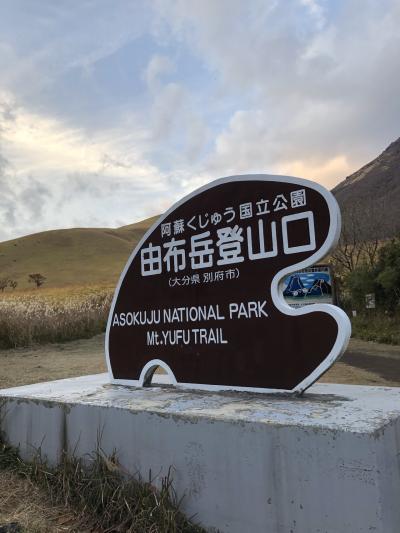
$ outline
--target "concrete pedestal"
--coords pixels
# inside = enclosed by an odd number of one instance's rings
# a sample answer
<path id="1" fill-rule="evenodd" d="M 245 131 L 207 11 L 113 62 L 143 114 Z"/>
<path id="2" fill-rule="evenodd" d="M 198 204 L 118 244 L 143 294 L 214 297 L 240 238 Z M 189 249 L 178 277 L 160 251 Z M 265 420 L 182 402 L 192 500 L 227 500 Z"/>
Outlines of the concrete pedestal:
<path id="1" fill-rule="evenodd" d="M 32 385 L 0 391 L 0 398 L 4 398 L 2 430 L 9 443 L 20 448 L 21 454 L 27 459 L 39 445 L 50 461 L 57 462 L 62 449 L 73 450 L 80 456 L 95 449 L 98 435 L 102 434 L 101 446 L 107 452 L 117 449 L 118 457 L 124 468 L 147 477 L 150 469 L 161 476 L 172 466 L 175 487 L 179 495 L 186 494 L 183 507 L 188 516 L 195 514 L 204 525 L 232 533 L 400 533 L 400 389 L 322 384 L 314 385 L 302 398 L 242 393 L 213 393 L 182 391 L 161 387 L 138 389 L 110 385 L 106 374 Z"/>

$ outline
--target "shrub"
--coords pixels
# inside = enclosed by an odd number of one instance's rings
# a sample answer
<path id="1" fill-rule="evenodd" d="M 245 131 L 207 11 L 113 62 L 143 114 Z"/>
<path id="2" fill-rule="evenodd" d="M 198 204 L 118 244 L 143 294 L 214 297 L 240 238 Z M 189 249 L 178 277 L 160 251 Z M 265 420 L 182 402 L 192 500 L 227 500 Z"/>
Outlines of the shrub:
<path id="1" fill-rule="evenodd" d="M 396 345 L 400 344 L 400 316 L 397 314 L 391 316 L 387 314 L 376 312 L 371 310 L 371 313 L 358 314 L 357 316 L 352 318 L 352 333 L 353 337 L 359 338 L 364 340 Z"/>

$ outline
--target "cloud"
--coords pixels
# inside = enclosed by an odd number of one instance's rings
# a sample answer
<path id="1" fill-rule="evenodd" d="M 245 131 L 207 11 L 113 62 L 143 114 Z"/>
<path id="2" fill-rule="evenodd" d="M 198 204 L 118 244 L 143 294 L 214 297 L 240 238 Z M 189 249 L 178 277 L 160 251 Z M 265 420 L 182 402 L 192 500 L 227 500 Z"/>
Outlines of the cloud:
<path id="1" fill-rule="evenodd" d="M 2 78 L 8 89 L 26 95 L 26 90 L 33 92 L 51 84 L 64 72 L 79 69 L 87 72 L 97 63 L 114 54 L 120 49 L 143 34 L 145 30 L 148 11 L 145 2 L 139 0 L 135 2 L 117 2 L 110 4 L 107 0 L 87 1 L 71 4 L 65 3 L 56 5 L 50 0 L 43 0 L 32 9 L 29 2 L 22 0 L 18 13 L 16 18 L 16 8 L 12 5 L 4 6 L 0 23 L 2 38 L 0 42 L 0 65 L 2 69 Z M 29 87 L 19 85 L 28 78 L 31 82 Z"/>
<path id="2" fill-rule="evenodd" d="M 198 159 L 209 137 L 209 132 L 200 112 L 196 108 L 194 95 L 180 82 L 162 80 L 176 71 L 176 64 L 167 56 L 154 55 L 149 61 L 144 71 L 143 76 L 150 90 L 152 98 L 149 116 L 149 153 L 156 158 L 161 156 L 162 163 L 169 168 L 173 167 L 177 170 Z"/>
<path id="3" fill-rule="evenodd" d="M 231 174 L 257 172 L 286 173 L 314 179 L 330 187 L 377 155 L 387 144 L 399 136 L 400 110 L 397 97 L 400 92 L 400 3 L 396 0 L 366 0 L 360 9 L 360 0 L 301 0 L 244 2 L 240 0 L 163 0 L 114 3 L 88 0 L 73 6 L 44 0 L 34 9 L 20 9 L 17 19 L 13 2 L 3 9 L 0 24 L 0 220 L 4 237 L 44 229 L 101 222 L 105 225 L 127 224 L 165 209 L 177 198 L 212 179 Z"/>
<path id="4" fill-rule="evenodd" d="M 170 74 L 175 71 L 176 67 L 173 62 L 169 57 L 160 55 L 154 55 L 150 60 L 144 72 L 143 77 L 151 91 L 156 91 L 159 87 L 159 79 L 162 75 L 166 74 Z"/>
<path id="5" fill-rule="evenodd" d="M 315 18 L 316 25 L 318 29 L 322 29 L 326 24 L 325 11 L 322 5 L 316 0 L 301 0 L 301 4 L 309 9 L 310 15 Z"/>
<path id="6" fill-rule="evenodd" d="M 83 226 L 95 220 L 102 220 L 102 226 L 114 225 L 121 220 L 130 223 L 147 215 L 155 195 L 162 195 L 166 188 L 166 183 L 157 168 L 147 161 L 143 154 L 144 150 L 136 132 L 113 129 L 89 136 L 84 130 L 68 127 L 57 119 L 34 113 L 13 102 L 12 120 L 8 117 L 0 121 L 1 130 L 0 175 L 0 240 L 41 230 L 72 226 L 77 220 Z M 14 101 L 9 94 L 7 102 Z"/>
<path id="7" fill-rule="evenodd" d="M 42 222 L 43 212 L 51 194 L 47 187 L 32 177 L 21 178 L 16 176 L 9 162 L 4 156 L 0 154 L 0 239 L 5 240 L 13 237 L 17 234 L 22 234 L 29 233 L 31 228 L 39 227 Z"/>
<path id="8" fill-rule="evenodd" d="M 134 178 L 136 182 L 145 181 L 150 175 L 154 178 L 155 168 L 141 159 L 140 147 L 135 151 L 131 147 L 139 142 L 133 130 L 127 138 L 125 132 L 112 129 L 90 136 L 82 129 L 65 126 L 62 122 L 52 117 L 37 114 L 20 107 L 13 122 L 2 133 L 3 151 L 7 152 L 9 160 L 13 162 L 17 175 L 39 174 L 41 173 L 52 174 L 55 181 L 58 176 L 64 176 L 72 170 L 83 173 L 101 173 L 111 175 L 117 170 L 120 177 Z M 131 146 L 129 150 L 125 150 L 127 144 Z"/>
<path id="9" fill-rule="evenodd" d="M 400 111 L 396 96 L 400 90 L 400 33 L 400 4 L 394 0 L 382 3 L 370 0 L 362 4 L 355 0 L 328 3 L 311 0 L 280 2 L 253 1 L 249 4 L 233 0 L 216 2 L 203 0 L 191 2 L 158 3 L 158 12 L 172 38 L 183 42 L 205 63 L 218 82 L 225 99 L 235 98 L 240 107 L 232 110 L 229 118 L 214 138 L 214 149 L 209 153 L 202 170 L 215 177 L 215 172 L 247 171 L 257 168 L 265 171 L 289 167 L 302 171 L 309 176 L 320 176 L 319 181 L 328 186 L 335 184 L 334 172 L 355 170 L 399 135 Z M 345 177 L 339 173 L 336 177 L 336 183 Z"/>
<path id="10" fill-rule="evenodd" d="M 293 160 L 286 162 L 280 162 L 277 172 L 282 174 L 294 176 L 302 176 L 308 179 L 318 182 L 324 182 L 325 186 L 332 189 L 337 183 L 337 176 L 345 176 L 349 174 L 351 170 L 349 163 L 345 155 L 340 155 L 328 160 L 319 158 L 305 158 L 302 160 Z"/>
<path id="11" fill-rule="evenodd" d="M 30 229 L 36 227 L 42 223 L 43 212 L 50 197 L 50 192 L 45 186 L 34 179 L 30 178 L 23 180 L 16 178 L 8 165 L 4 168 L 0 169 L 0 239 L 4 240 L 12 238 L 17 234 L 23 234 L 31 232 Z"/>
<path id="12" fill-rule="evenodd" d="M 45 206 L 45 202 L 52 198 L 51 192 L 42 184 L 35 179 L 31 178 L 26 185 L 18 195 L 18 204 L 23 208 L 26 213 L 25 218 L 27 218 L 29 223 L 34 223 L 39 219 L 41 219 Z"/>

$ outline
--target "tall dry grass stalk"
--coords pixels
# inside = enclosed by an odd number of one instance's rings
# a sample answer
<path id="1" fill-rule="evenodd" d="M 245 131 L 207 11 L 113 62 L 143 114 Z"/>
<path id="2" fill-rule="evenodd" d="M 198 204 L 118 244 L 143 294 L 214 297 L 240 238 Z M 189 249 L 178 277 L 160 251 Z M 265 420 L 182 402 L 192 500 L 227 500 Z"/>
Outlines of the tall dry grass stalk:
<path id="1" fill-rule="evenodd" d="M 160 480 L 157 489 L 152 480 L 146 481 L 128 474 L 120 466 L 115 453 L 108 457 L 99 447 L 91 454 L 86 456 L 84 460 L 67 454 L 63 454 L 60 464 L 52 469 L 44 460 L 39 449 L 31 462 L 22 461 L 17 450 L 7 445 L 0 437 L 0 471 L 6 471 L 28 480 L 35 486 L 45 491 L 52 505 L 64 506 L 67 511 L 73 510 L 80 526 L 69 531 L 94 531 L 105 533 L 117 532 L 132 533 L 205 533 L 204 529 L 183 514 L 180 509 L 182 500 L 177 500 L 170 474 Z"/>
<path id="2" fill-rule="evenodd" d="M 108 287 L 86 287 L 71 289 L 38 289 L 24 292 L 6 293 L 0 296 L 0 348 L 12 348 L 52 342 L 63 342 L 83 338 L 88 338 L 105 330 L 107 320 L 113 293 L 113 289 Z"/>

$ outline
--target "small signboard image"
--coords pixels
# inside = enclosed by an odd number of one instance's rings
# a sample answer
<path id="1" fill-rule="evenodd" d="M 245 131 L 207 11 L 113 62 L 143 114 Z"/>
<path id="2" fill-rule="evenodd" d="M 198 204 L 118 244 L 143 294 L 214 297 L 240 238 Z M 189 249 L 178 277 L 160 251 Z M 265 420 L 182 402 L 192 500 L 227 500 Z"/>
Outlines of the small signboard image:
<path id="1" fill-rule="evenodd" d="M 317 265 L 296 272 L 291 274 L 284 279 L 282 285 L 283 293 L 286 303 L 295 308 L 316 303 L 326 303 L 333 304 L 333 286 L 330 268 L 328 265 Z"/>

